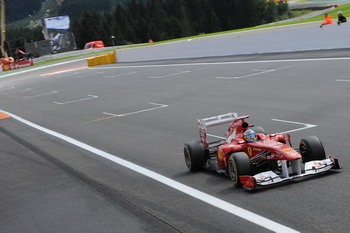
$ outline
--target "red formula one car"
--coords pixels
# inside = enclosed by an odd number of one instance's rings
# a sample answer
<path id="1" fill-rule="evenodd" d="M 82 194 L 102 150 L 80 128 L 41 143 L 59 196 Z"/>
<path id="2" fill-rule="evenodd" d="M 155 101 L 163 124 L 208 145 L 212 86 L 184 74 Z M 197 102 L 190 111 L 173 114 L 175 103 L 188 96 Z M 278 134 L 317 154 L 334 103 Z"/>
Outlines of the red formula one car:
<path id="1" fill-rule="evenodd" d="M 193 172 L 205 168 L 224 174 L 230 177 L 236 187 L 242 186 L 247 189 L 255 189 L 260 185 L 267 185 L 279 183 L 284 181 L 309 175 L 313 175 L 325 172 L 331 169 L 340 169 L 338 160 L 329 156 L 327 158 L 321 141 L 315 136 L 310 136 L 303 138 L 300 142 L 299 148 L 292 148 L 290 140 L 290 134 L 285 135 L 276 133 L 274 134 L 266 134 L 263 128 L 250 125 L 244 120 L 250 116 L 238 116 L 236 112 L 198 120 L 199 128 L 200 140 L 186 143 L 184 147 L 184 155 L 186 164 L 189 170 Z M 226 133 L 226 138 L 211 142 L 207 141 L 207 128 L 221 124 L 231 123 Z M 244 133 L 249 129 L 254 129 L 256 138 L 254 142 L 247 142 L 244 137 Z"/>

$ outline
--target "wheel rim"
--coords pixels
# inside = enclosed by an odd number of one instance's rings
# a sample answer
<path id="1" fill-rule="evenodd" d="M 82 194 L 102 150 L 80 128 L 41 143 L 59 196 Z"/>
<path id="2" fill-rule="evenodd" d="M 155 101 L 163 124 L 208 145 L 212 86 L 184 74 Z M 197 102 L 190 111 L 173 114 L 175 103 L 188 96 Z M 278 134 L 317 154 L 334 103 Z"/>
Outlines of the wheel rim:
<path id="1" fill-rule="evenodd" d="M 187 147 L 185 147 L 184 154 L 186 166 L 189 168 L 191 168 L 191 159 L 189 151 Z"/>
<path id="2" fill-rule="evenodd" d="M 302 156 L 303 161 L 305 162 L 309 160 L 311 160 L 311 158 L 309 158 L 310 156 L 308 152 L 309 152 L 309 150 L 306 144 L 302 142 L 300 145 L 300 153 Z"/>
<path id="3" fill-rule="evenodd" d="M 235 167 L 231 159 L 229 162 L 229 173 L 232 180 L 232 181 L 236 182 L 236 176 Z"/>
<path id="4" fill-rule="evenodd" d="M 301 143 L 300 148 L 301 153 L 303 153 L 307 152 L 307 148 L 305 144 L 303 143 Z"/>

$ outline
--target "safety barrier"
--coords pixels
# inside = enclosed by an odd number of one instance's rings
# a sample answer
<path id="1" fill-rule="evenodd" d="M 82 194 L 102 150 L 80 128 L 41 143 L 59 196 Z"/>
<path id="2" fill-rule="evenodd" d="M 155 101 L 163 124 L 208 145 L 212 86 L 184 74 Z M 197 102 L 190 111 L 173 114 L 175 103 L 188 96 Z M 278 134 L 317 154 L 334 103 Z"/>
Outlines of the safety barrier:
<path id="1" fill-rule="evenodd" d="M 116 51 L 109 53 L 86 59 L 89 67 L 101 65 L 108 64 L 116 63 L 117 62 L 116 55 Z"/>

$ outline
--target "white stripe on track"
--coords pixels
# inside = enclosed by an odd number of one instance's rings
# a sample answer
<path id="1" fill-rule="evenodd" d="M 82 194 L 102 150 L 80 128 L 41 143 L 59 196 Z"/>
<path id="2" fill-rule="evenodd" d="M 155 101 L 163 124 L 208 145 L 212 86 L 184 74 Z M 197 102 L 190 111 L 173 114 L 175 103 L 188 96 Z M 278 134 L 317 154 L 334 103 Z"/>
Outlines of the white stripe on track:
<path id="1" fill-rule="evenodd" d="M 128 65 L 128 63 L 120 63 L 118 64 L 123 64 L 123 66 L 107 66 L 99 67 L 97 66 L 88 68 L 91 69 L 95 70 L 102 69 L 118 69 L 139 68 L 143 68 L 164 67 L 171 67 L 192 66 L 198 66 L 219 65 L 244 64 L 249 64 L 270 63 L 279 63 L 300 62 L 304 62 L 333 61 L 350 60 L 350 57 L 337 57 L 335 58 L 316 58 L 294 59 L 289 59 L 271 60 L 267 60 L 245 61 L 238 61 L 216 62 L 211 62 L 189 63 L 170 64 L 166 64 L 134 65 Z"/>
<path id="2" fill-rule="evenodd" d="M 55 137 L 100 156 L 111 161 L 134 171 L 173 188 L 179 191 L 195 198 L 220 209 L 253 223 L 265 228 L 274 232 L 293 233 L 299 232 L 295 230 L 264 217 L 220 199 L 181 183 L 157 173 L 145 168 L 111 154 L 91 146 L 72 138 L 51 130 L 38 125 L 13 114 L 5 111 L 0 110 L 0 111 L 25 124 L 38 130 Z"/>

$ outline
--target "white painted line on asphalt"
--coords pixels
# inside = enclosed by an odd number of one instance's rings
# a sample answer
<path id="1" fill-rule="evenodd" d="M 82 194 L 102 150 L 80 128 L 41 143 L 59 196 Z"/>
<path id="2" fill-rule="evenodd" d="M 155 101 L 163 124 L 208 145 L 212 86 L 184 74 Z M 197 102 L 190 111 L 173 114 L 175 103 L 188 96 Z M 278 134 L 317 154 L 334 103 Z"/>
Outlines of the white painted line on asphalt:
<path id="1" fill-rule="evenodd" d="M 134 71 L 130 72 L 122 74 L 110 76 L 104 76 L 104 78 L 113 78 L 118 77 L 125 76 L 133 74 L 138 73 L 137 71 Z"/>
<path id="2" fill-rule="evenodd" d="M 117 117 L 121 117 L 129 115 L 137 114 L 140 113 L 154 110 L 167 107 L 170 105 L 159 104 L 155 103 L 150 103 L 148 104 L 155 105 L 158 107 L 150 108 L 134 112 L 127 113 L 121 114 L 115 114 L 104 112 L 102 113 L 108 115 L 108 117 L 105 117 L 92 120 L 88 121 L 86 121 L 80 124 L 93 123 L 99 121 L 110 119 Z"/>
<path id="3" fill-rule="evenodd" d="M 159 79 L 167 77 L 175 76 L 190 72 L 192 71 L 182 71 L 184 72 L 180 72 L 167 75 L 161 76 L 149 77 L 147 78 L 154 79 Z"/>
<path id="4" fill-rule="evenodd" d="M 9 115 L 13 118 L 29 126 L 67 142 L 78 147 L 86 150 L 97 155 L 131 170 L 164 184 L 190 196 L 234 215 L 267 229 L 275 232 L 288 233 L 296 233 L 298 231 L 283 225 L 235 205 L 198 190 L 150 170 L 111 154 L 67 136 L 43 127 L 26 120 L 11 113 L 0 110 L 2 112 Z"/>
<path id="5" fill-rule="evenodd" d="M 32 88 L 27 88 L 25 89 L 11 92 L 3 93 L 3 95 L 13 94 L 20 93 L 28 91 L 32 90 L 30 89 Z"/>
<path id="6" fill-rule="evenodd" d="M 342 80 L 339 79 L 335 81 L 342 82 L 350 82 L 350 80 Z"/>
<path id="7" fill-rule="evenodd" d="M 272 69 L 274 70 L 268 70 L 259 72 L 246 75 L 234 77 L 216 77 L 216 79 L 239 79 L 253 76 L 262 74 L 272 72 L 277 70 Z"/>
<path id="8" fill-rule="evenodd" d="M 98 98 L 98 96 L 92 95 L 87 95 L 90 97 L 75 100 L 64 102 L 53 102 L 53 103 L 61 105 L 73 103 L 79 102 L 92 99 L 97 98 Z"/>
<path id="9" fill-rule="evenodd" d="M 268 63 L 276 63 L 293 62 L 297 62 L 320 61 L 331 61 L 346 60 L 350 60 L 350 57 L 339 57 L 337 58 L 321 58 L 299 59 L 295 59 L 275 60 L 271 60 L 249 61 L 245 61 L 227 62 L 223 62 L 201 63 L 189 63 L 177 64 L 155 65 L 151 65 L 125 66 L 121 66 L 99 67 L 92 67 L 88 69 L 119 69 L 138 68 L 142 68 L 165 67 L 173 67 L 186 66 L 219 65 L 241 64 L 245 64 Z M 45 65 L 28 69 L 26 70 L 22 70 L 11 73 L 3 74 L 0 73 L 0 79 L 10 76 L 43 69 L 60 65 L 74 62 L 84 60 L 86 60 L 86 58 L 82 58 L 84 59 L 78 59 L 73 61 L 69 61 L 57 63 L 49 65 Z"/>
<path id="10" fill-rule="evenodd" d="M 44 96 L 58 93 L 58 91 L 49 91 L 51 92 L 36 95 L 30 96 L 23 96 L 23 98 L 33 98 L 40 97 Z"/>
<path id="11" fill-rule="evenodd" d="M 121 66 L 97 67 L 89 68 L 90 69 L 119 69 L 140 68 L 144 68 L 165 67 L 171 67 L 192 66 L 200 66 L 217 65 L 221 65 L 242 64 L 249 64 L 270 63 L 279 63 L 300 62 L 304 62 L 325 61 L 333 61 L 346 60 L 350 60 L 350 57 L 341 57 L 337 58 L 321 58 L 299 59 L 292 59 L 272 60 L 268 60 L 248 61 L 244 61 L 226 62 L 198 63 L 191 63 L 173 64 L 151 65 L 147 65 L 127 66 L 129 65 Z"/>
<path id="12" fill-rule="evenodd" d="M 317 125 L 314 125 L 305 123 L 290 121 L 283 120 L 277 119 L 272 119 L 273 121 L 277 121 L 287 123 L 295 124 L 304 125 L 304 127 L 296 129 L 283 132 L 280 133 L 282 134 L 298 131 L 307 129 L 315 127 L 317 127 Z"/>
<path id="13" fill-rule="evenodd" d="M 150 108 L 138 111 L 128 113 L 120 114 L 114 114 L 105 112 L 102 114 L 104 114 L 117 117 L 122 117 L 124 116 L 136 114 L 150 111 L 162 108 L 168 107 L 168 105 L 154 103 L 150 103 L 149 104 L 158 106 L 156 107 Z"/>
<path id="14" fill-rule="evenodd" d="M 253 76 L 262 74 L 272 72 L 279 70 L 288 68 L 292 67 L 291 64 L 290 66 L 286 66 L 274 69 L 266 70 L 262 70 L 259 72 L 246 75 L 237 77 L 215 77 L 218 79 L 239 79 Z"/>

